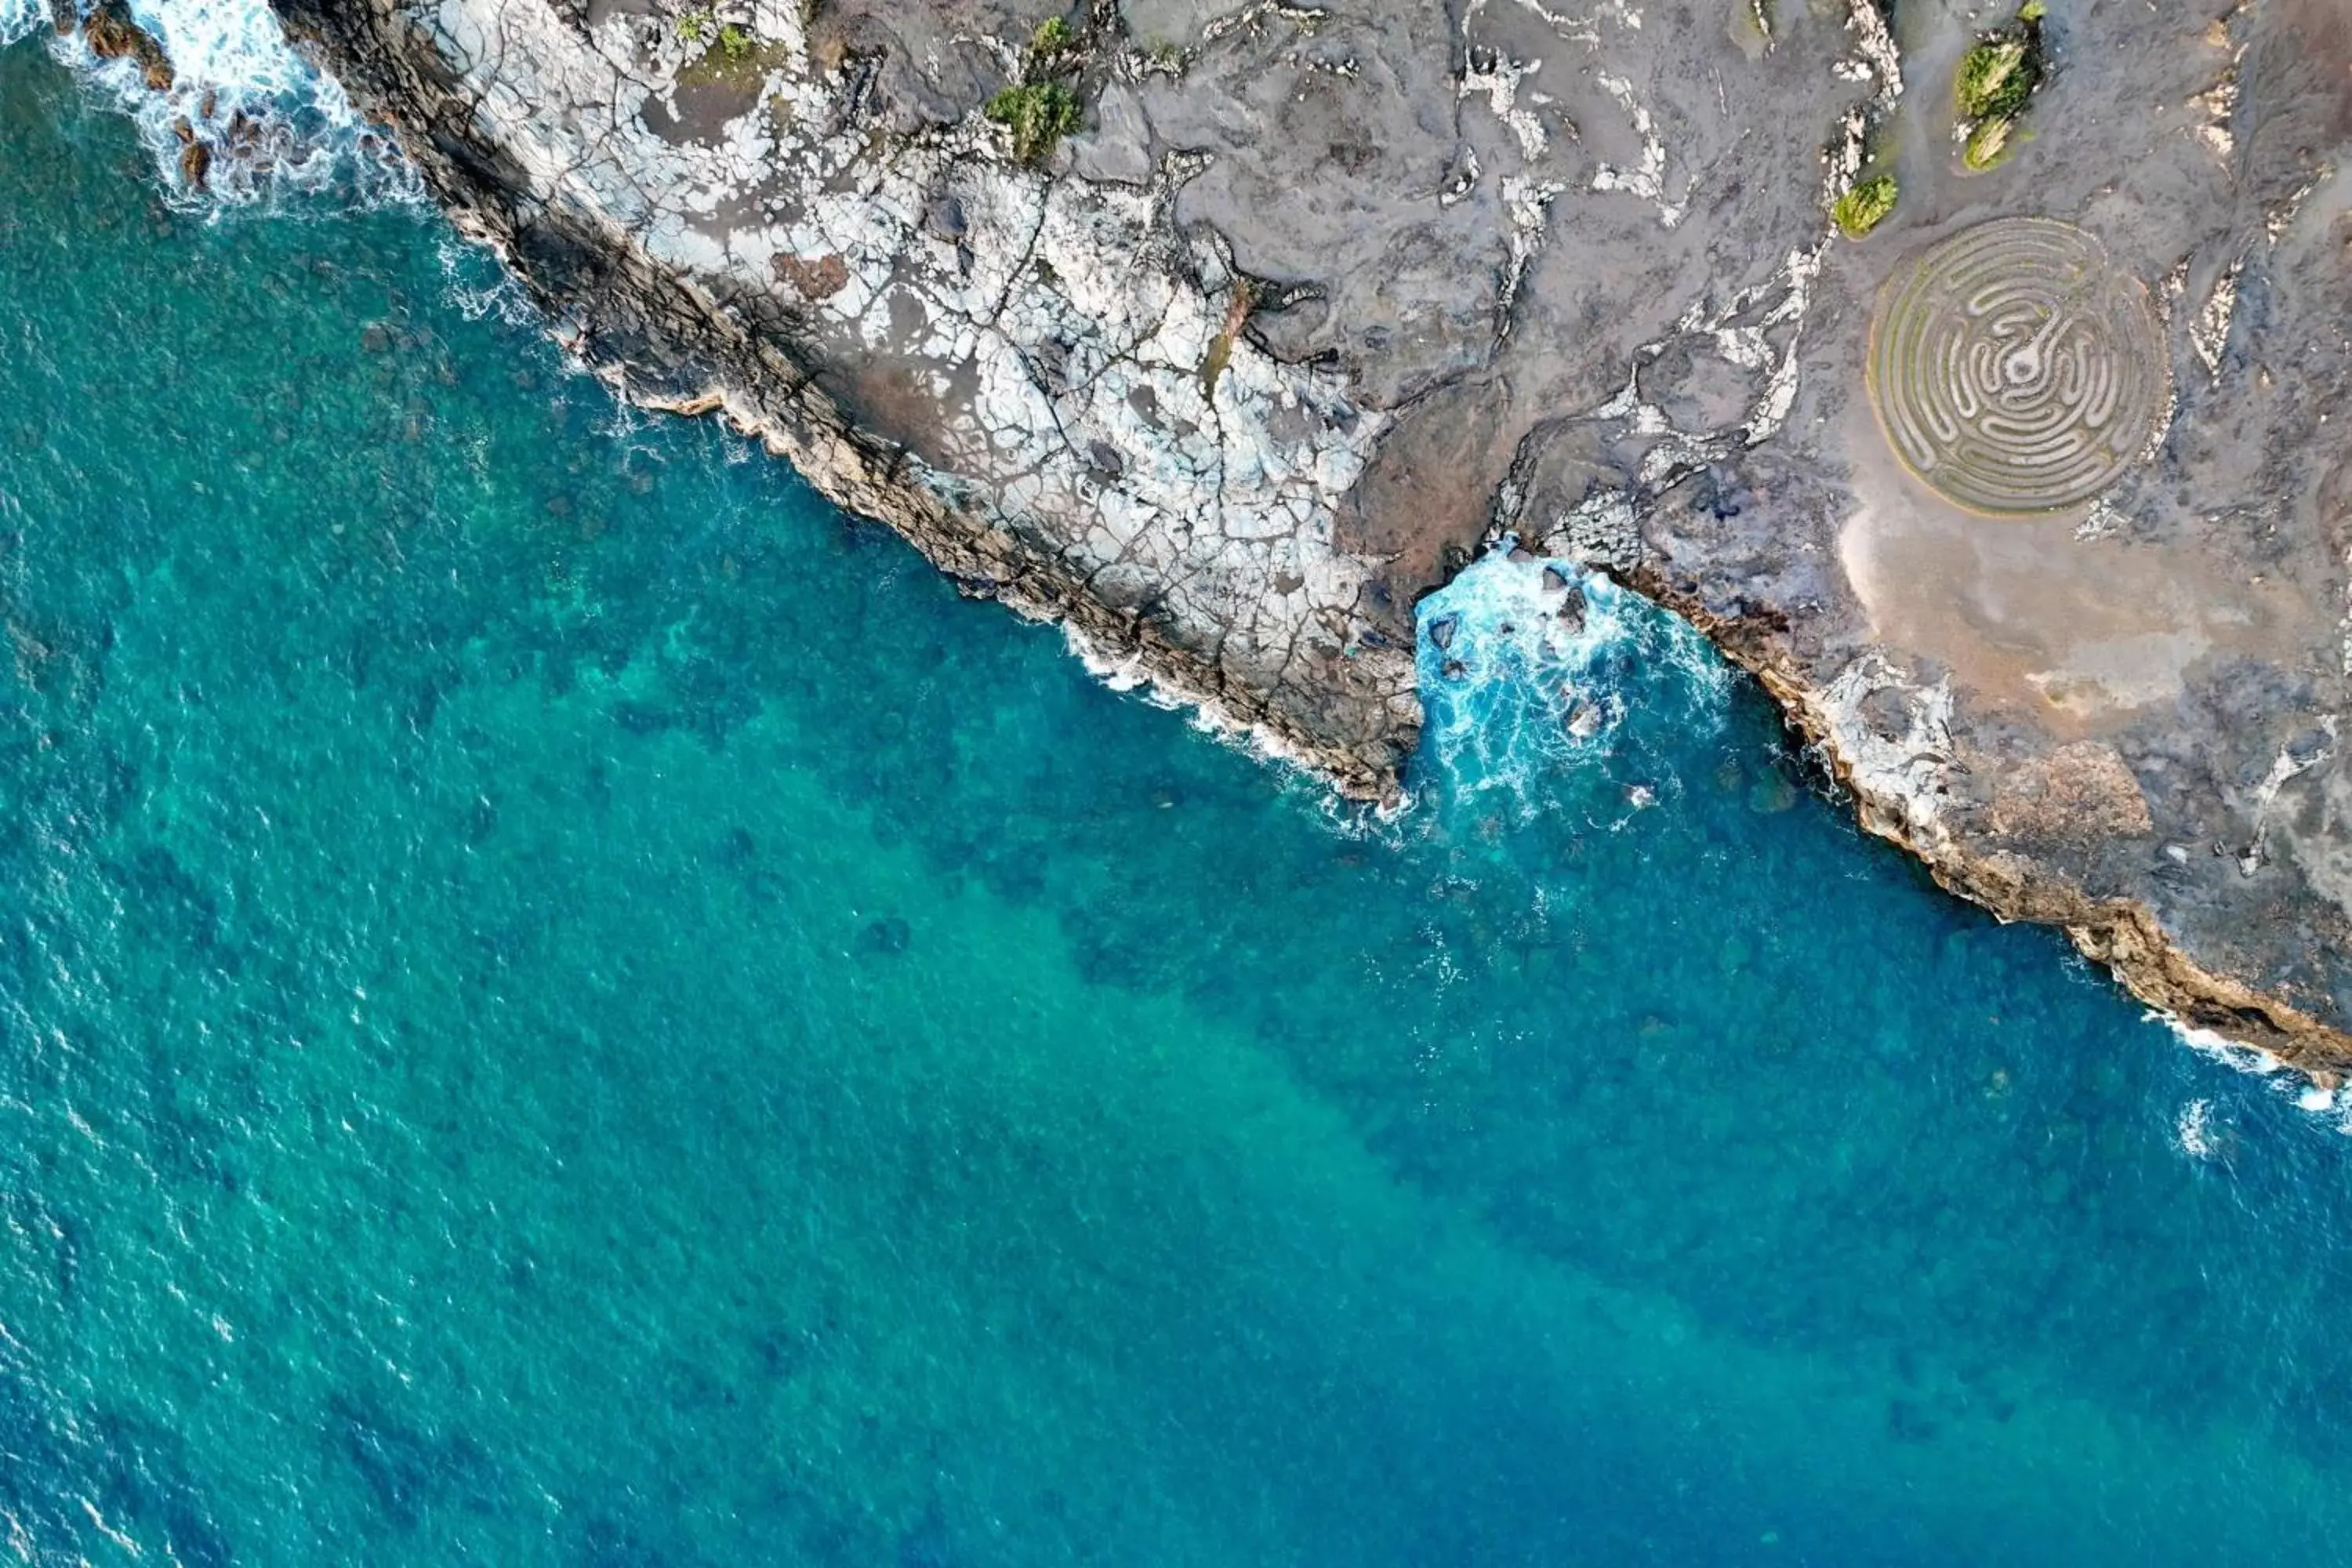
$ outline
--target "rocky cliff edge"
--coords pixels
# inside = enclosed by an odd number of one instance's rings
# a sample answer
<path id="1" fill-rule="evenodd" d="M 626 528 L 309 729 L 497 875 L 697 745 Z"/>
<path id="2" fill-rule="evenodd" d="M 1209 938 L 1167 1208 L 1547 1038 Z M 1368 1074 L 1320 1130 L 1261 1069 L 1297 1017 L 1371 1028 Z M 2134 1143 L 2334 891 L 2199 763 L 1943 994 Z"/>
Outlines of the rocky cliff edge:
<path id="1" fill-rule="evenodd" d="M 729 416 L 850 509 L 888 521 L 968 590 L 1062 622 L 1098 669 L 1151 684 L 1368 798 L 1394 794 L 1417 734 L 1413 603 L 1497 535 L 1595 563 L 1693 618 L 1764 683 L 1854 795 L 1862 819 L 2002 917 L 2054 922 L 2154 1005 L 2332 1079 L 2352 1058 L 2352 764 L 2339 741 L 2352 664 L 2352 20 L 2334 0 L 2051 0 L 2047 7 L 1840 0 L 1452 0 L 1443 5 L 1008 0 L 274 0 L 289 30 L 388 124 L 460 227 L 499 248 L 574 351 L 640 404 Z M 2095 497 L 1993 517 L 1952 502 L 1947 473 L 1889 440 L 1871 361 L 1878 302 L 1939 243 L 2020 216 L 2063 219 L 2147 306 L 2161 418 Z M 1985 47 L 2031 36 L 2031 96 L 1984 88 Z M 2070 409 L 2106 407 L 2059 371 Z"/>

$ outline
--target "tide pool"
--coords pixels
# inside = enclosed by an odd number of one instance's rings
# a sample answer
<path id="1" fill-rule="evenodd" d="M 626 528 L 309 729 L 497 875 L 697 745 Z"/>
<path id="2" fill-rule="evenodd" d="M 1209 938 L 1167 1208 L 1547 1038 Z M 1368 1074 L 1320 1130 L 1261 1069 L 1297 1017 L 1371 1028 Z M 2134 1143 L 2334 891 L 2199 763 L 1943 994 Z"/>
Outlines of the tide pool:
<path id="1" fill-rule="evenodd" d="M 709 425 L 635 416 L 562 363 L 478 258 L 389 186 L 331 181 L 227 209 L 166 199 L 151 147 L 28 38 L 0 54 L 0 1542 L 29 1562 L 1066 1564 L 2332 1563 L 2349 1515 L 2352 1142 L 2296 1089 L 2190 1050 L 2042 931 L 2002 929 L 1946 897 L 1815 795 L 1763 701 L 1679 625 L 1597 583 L 1574 631 L 1538 563 L 1489 559 L 1423 610 L 1451 621 L 1412 811 L 1381 822 L 1087 678 L 1055 632 L 960 599 L 907 549 Z M 1562 684 L 1594 707 L 1589 735 L 1561 726 Z"/>

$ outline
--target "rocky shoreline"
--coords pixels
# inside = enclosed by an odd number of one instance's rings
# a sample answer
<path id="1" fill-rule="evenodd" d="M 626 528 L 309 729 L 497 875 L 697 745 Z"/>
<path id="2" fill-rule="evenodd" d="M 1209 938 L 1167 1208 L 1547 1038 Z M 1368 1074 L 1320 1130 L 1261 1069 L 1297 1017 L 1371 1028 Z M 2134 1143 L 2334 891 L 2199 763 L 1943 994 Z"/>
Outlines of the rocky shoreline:
<path id="1" fill-rule="evenodd" d="M 1915 798 L 1844 749 L 1853 721 L 1828 695 L 1808 687 L 1772 645 L 1780 628 L 1724 621 L 1708 614 L 1696 595 L 1651 574 L 1628 574 L 1628 585 L 1694 621 L 1731 661 L 1751 674 L 1774 700 L 1790 728 L 1850 797 L 1860 826 L 1919 858 L 1938 886 L 2008 921 L 2057 926 L 2084 956 L 2106 967 L 2135 996 L 2184 1026 L 2265 1052 L 2332 1090 L 2340 1087 L 2352 1068 L 2352 1037 L 2341 1028 L 2201 964 L 2166 931 L 2156 911 L 2129 899 L 2099 899 L 2041 867 L 2018 858 L 1975 853 L 1948 832 L 1922 831 L 1914 819 Z"/>
<path id="2" fill-rule="evenodd" d="M 1412 747 L 1410 655 L 1399 652 L 1349 675 L 1336 701 L 1307 701 L 1239 680 L 1145 610 L 1108 603 L 1059 555 L 947 487 L 909 477 L 922 461 L 910 446 L 859 427 L 824 386 L 820 348 L 767 303 L 663 266 L 598 216 L 527 198 L 530 177 L 479 124 L 475 104 L 395 12 L 291 4 L 278 7 L 293 36 L 312 45 L 360 102 L 399 129 L 402 145 L 459 232 L 496 252 L 583 363 L 635 405 L 688 416 L 715 414 L 788 460 L 835 504 L 893 527 L 969 595 L 1000 600 L 1025 616 L 1063 624 L 1079 652 L 1105 674 L 1148 677 L 1160 694 L 1368 799 L 1392 795 Z M 1381 716 L 1354 725 L 1331 721 L 1343 705 Z"/>
<path id="3" fill-rule="evenodd" d="M 2261 1047 L 2332 1085 L 2352 1060 L 2352 779 L 2337 763 L 2352 531 L 2352 223 L 2336 170 L 2352 141 L 2352 28 L 2320 0 L 2146 7 L 2089 0 L 2021 25 L 1990 4 L 1890 26 L 1872 0 L 1557 11 L 1522 0 L 1415 10 L 1181 0 L 678 5 L 677 0 L 273 0 L 288 28 L 400 142 L 460 230 L 497 249 L 580 358 L 640 405 L 725 416 L 848 509 L 889 522 L 967 591 L 1066 625 L 1080 652 L 1370 800 L 1394 798 L 1417 735 L 1412 603 L 1499 533 L 1591 563 L 1695 621 L 1766 686 L 1878 832 L 2000 917 L 2048 922 L 2183 1023 Z M 1995 519 L 1948 507 L 1889 450 L 1863 384 L 1874 299 L 1920 247 L 2020 212 L 2073 224 L 2154 302 L 2170 386 L 2158 438 L 2089 504 Z M 2036 89 L 1971 115 L 1949 86 L 1973 40 L 2032 26 Z M 1883 195 L 1857 243 L 1848 190 Z"/>

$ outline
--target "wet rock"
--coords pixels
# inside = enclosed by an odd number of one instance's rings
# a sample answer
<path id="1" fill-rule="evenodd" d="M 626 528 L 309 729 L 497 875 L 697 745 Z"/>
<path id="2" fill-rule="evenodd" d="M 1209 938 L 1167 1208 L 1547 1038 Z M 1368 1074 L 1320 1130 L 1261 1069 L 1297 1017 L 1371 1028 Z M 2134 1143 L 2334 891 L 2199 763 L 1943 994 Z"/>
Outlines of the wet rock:
<path id="1" fill-rule="evenodd" d="M 183 177 L 192 190 L 202 192 L 205 189 L 212 163 L 213 155 L 210 147 L 202 142 L 190 141 L 183 149 L 177 161 Z"/>
<path id="2" fill-rule="evenodd" d="M 1453 646 L 1461 625 L 1460 617 L 1456 614 L 1433 618 L 1428 625 L 1428 634 L 1431 644 L 1442 651 L 1449 650 Z"/>
<path id="3" fill-rule="evenodd" d="M 1587 624 L 1588 603 L 1581 590 L 1570 585 L 1553 612 L 1555 618 L 1566 631 L 1572 635 L 1582 631 Z"/>
<path id="4" fill-rule="evenodd" d="M 174 80 L 173 68 L 160 42 L 137 24 L 121 0 L 103 0 L 83 22 L 84 37 L 94 55 L 102 59 L 128 58 L 137 62 L 147 88 L 158 91 L 169 90 Z"/>

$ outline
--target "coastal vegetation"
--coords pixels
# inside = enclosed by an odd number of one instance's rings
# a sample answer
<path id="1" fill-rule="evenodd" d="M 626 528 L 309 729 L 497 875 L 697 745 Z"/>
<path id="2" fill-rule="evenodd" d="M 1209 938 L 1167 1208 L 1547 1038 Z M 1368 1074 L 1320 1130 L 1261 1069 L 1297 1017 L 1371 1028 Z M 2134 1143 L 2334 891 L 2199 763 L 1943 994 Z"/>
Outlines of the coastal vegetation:
<path id="1" fill-rule="evenodd" d="M 1997 165 L 2010 151 L 2018 124 L 2045 75 L 2041 22 L 2046 15 L 2045 0 L 2027 0 L 2012 21 L 1980 36 L 1963 58 L 1956 78 L 1955 95 L 1963 165 L 1971 172 L 1982 172 Z"/>
<path id="2" fill-rule="evenodd" d="M 1844 236 L 1854 240 L 1864 237 L 1896 207 L 1900 190 L 1895 175 L 1882 174 L 1859 181 L 1837 198 L 1832 207 L 1832 217 Z"/>
<path id="3" fill-rule="evenodd" d="M 1213 403 L 1216 384 L 1227 367 L 1239 334 L 1256 301 L 1256 289 L 1247 279 L 1237 280 L 1222 326 L 1204 356 L 1200 371 L 1202 395 Z"/>
<path id="4" fill-rule="evenodd" d="M 983 111 L 988 119 L 1008 129 L 1015 159 L 1024 163 L 1040 163 L 1051 154 L 1062 137 L 1076 131 L 1080 123 L 1081 105 L 1075 92 L 1063 82 L 1051 81 L 1007 87 L 990 99 Z"/>
<path id="5" fill-rule="evenodd" d="M 1055 16 L 1036 27 L 1024 55 L 1024 80 L 996 92 L 983 107 L 984 117 L 1008 130 L 1015 160 L 1024 163 L 1039 163 L 1050 156 L 1063 137 L 1078 130 L 1084 108 L 1076 89 L 1065 79 L 1076 70 L 1081 51 L 1078 37 L 1065 19 Z"/>
<path id="6" fill-rule="evenodd" d="M 714 5 L 704 5 L 680 13 L 675 24 L 677 39 L 690 50 L 698 51 L 678 73 L 681 85 L 720 83 L 748 89 L 755 86 L 779 51 L 778 47 L 763 41 L 752 28 L 737 21 L 719 21 Z"/>
<path id="7" fill-rule="evenodd" d="M 1075 53 L 1077 45 L 1076 35 L 1063 17 L 1053 17 L 1040 24 L 1034 33 L 1028 51 L 1033 67 L 1055 68 L 1067 56 Z"/>

